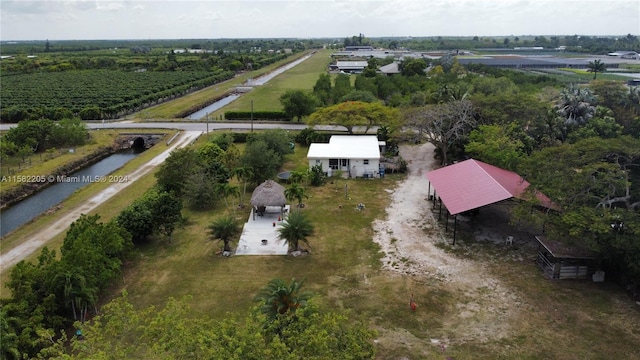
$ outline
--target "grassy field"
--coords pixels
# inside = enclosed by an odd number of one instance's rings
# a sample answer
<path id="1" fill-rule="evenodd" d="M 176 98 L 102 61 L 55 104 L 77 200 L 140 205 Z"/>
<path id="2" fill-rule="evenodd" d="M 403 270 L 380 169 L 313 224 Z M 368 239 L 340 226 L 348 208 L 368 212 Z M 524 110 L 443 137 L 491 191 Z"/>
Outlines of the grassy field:
<path id="1" fill-rule="evenodd" d="M 531 72 L 538 73 L 543 73 L 548 76 L 552 77 L 564 83 L 581 83 L 586 84 L 593 80 L 593 73 L 587 71 L 582 69 L 563 68 L 561 69 L 536 69 Z M 597 79 L 602 80 L 625 81 L 632 78 L 631 76 L 627 77 L 621 75 L 617 75 L 604 73 L 597 73 Z"/>
<path id="2" fill-rule="evenodd" d="M 306 54 L 299 54 L 292 58 L 288 58 L 275 63 L 258 70 L 246 72 L 237 76 L 232 79 L 185 96 L 144 110 L 128 117 L 142 120 L 155 121 L 159 119 L 170 119 L 174 118 L 176 114 L 180 113 L 190 108 L 195 104 L 205 103 L 211 99 L 218 98 L 240 86 L 249 79 L 258 77 L 286 64 Z M 326 55 L 328 59 L 328 51 Z"/>
<path id="3" fill-rule="evenodd" d="M 254 111 L 280 111 L 282 107 L 279 100 L 280 97 L 285 91 L 293 89 L 311 90 L 318 79 L 319 75 L 326 72 L 327 67 L 331 60 L 329 50 L 319 50 L 315 55 L 300 64 L 271 80 L 264 85 L 255 87 L 252 91 L 242 96 L 224 108 L 212 114 L 214 118 L 218 117 L 226 111 L 251 111 L 251 101 L 253 101 Z"/>
<path id="4" fill-rule="evenodd" d="M 395 333 L 399 341 L 378 343 L 379 358 L 445 359 L 445 354 L 430 339 L 449 338 L 446 355 L 457 359 L 633 359 L 640 348 L 640 315 L 619 288 L 607 285 L 603 286 L 581 281 L 552 282 L 545 278 L 534 263 L 535 253 L 484 244 L 465 242 L 450 250 L 456 254 L 485 264 L 490 274 L 519 295 L 517 317 L 504 319 L 509 322 L 510 334 L 498 340 L 457 342 L 458 335 L 449 326 L 460 302 L 473 304 L 473 297 L 449 289 L 434 278 L 392 274 L 381 269 L 379 248 L 373 241 L 372 220 L 382 217 L 391 191 L 403 175 L 392 175 L 375 181 L 359 179 L 336 180 L 318 188 L 309 187 L 311 196 L 303 210 L 312 220 L 317 232 L 310 240 L 312 255 L 295 258 L 284 256 L 234 256 L 227 258 L 217 255 L 223 244 L 208 239 L 206 227 L 225 211 L 221 207 L 207 211 L 185 210 L 186 224 L 175 232 L 171 242 L 159 239 L 141 249 L 136 260 L 129 264 L 121 283 L 113 288 L 111 297 L 126 289 L 136 307 L 161 306 L 171 297 L 191 296 L 192 316 L 206 315 L 221 319 L 231 314 L 245 314 L 253 304 L 252 298 L 271 278 L 306 280 L 306 288 L 314 292 L 322 304 L 329 308 L 348 312 L 355 319 L 365 321 L 382 334 Z M 306 148 L 299 146 L 284 168 L 291 169 L 303 165 Z M 410 291 L 421 300 L 418 312 L 408 311 L 407 295 Z M 248 210 L 236 214 L 245 221 L 249 215 Z M 355 210 L 358 203 L 366 203 L 365 211 Z M 460 234 L 460 239 L 471 238 L 470 234 Z M 348 185 L 348 198 L 344 193 Z"/>

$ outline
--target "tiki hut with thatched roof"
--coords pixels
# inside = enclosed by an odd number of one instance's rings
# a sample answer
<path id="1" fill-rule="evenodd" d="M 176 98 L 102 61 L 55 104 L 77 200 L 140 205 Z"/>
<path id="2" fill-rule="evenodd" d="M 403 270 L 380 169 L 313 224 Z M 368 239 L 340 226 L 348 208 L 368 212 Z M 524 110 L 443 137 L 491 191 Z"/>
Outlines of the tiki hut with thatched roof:
<path id="1" fill-rule="evenodd" d="M 261 216 L 264 214 L 267 206 L 275 206 L 280 207 L 280 212 L 285 206 L 287 201 L 284 193 L 286 188 L 272 180 L 267 180 L 259 185 L 253 192 L 250 202 L 254 209 L 254 218 L 256 213 Z"/>

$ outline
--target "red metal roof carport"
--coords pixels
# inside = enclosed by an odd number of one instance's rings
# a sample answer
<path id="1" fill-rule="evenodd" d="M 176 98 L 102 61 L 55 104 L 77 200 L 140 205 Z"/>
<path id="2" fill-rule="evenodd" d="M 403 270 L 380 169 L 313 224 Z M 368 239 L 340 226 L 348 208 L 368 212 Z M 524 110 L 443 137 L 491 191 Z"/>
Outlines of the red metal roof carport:
<path id="1" fill-rule="evenodd" d="M 474 159 L 470 159 L 429 172 L 425 175 L 434 187 L 434 193 L 441 199 L 450 214 L 454 215 L 504 200 L 514 198 L 530 200 L 526 195 L 525 191 L 530 184 L 518 174 Z M 545 195 L 536 191 L 535 196 L 540 205 L 552 209 L 558 210 L 557 206 Z M 454 229 L 454 245 L 455 243 L 455 227 Z"/>

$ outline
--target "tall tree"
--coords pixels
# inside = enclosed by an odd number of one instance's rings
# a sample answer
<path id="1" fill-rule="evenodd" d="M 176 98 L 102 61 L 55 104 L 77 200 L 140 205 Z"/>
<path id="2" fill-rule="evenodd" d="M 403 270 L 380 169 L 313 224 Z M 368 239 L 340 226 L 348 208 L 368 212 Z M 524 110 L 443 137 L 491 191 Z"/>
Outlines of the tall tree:
<path id="1" fill-rule="evenodd" d="M 173 150 L 170 155 L 159 168 L 155 175 L 159 186 L 166 191 L 174 191 L 178 196 L 182 195 L 187 183 L 189 176 L 193 174 L 198 167 L 202 166 L 201 159 L 197 152 L 189 148 Z"/>
<path id="2" fill-rule="evenodd" d="M 567 125 L 578 126 L 584 125 L 593 117 L 595 110 L 596 98 L 588 88 L 582 88 L 578 85 L 572 84 L 571 86 L 562 90 L 561 95 L 557 105 L 558 112 L 563 115 L 566 120 Z"/>
<path id="3" fill-rule="evenodd" d="M 235 211 L 235 203 L 233 199 L 234 198 L 238 198 L 240 194 L 239 190 L 237 186 L 233 186 L 228 183 L 219 183 L 216 187 L 216 193 L 224 199 L 227 210 L 230 213 Z M 229 206 L 229 197 L 232 199 L 231 206 Z"/>
<path id="4" fill-rule="evenodd" d="M 561 239 L 569 239 L 585 244 L 597 253 L 605 266 L 619 274 L 640 281 L 640 195 L 640 140 L 625 136 L 609 139 L 592 137 L 578 141 L 574 144 L 566 143 L 560 146 L 546 148 L 527 157 L 519 167 L 519 171 L 534 187 L 547 195 L 562 208 L 562 212 L 556 213 L 552 212 L 545 216 L 546 230 L 549 235 Z"/>
<path id="5" fill-rule="evenodd" d="M 469 142 L 465 147 L 465 151 L 471 154 L 477 159 L 505 169 L 514 170 L 520 159 L 525 156 L 524 145 L 521 140 L 514 136 L 518 129 L 517 123 L 513 123 L 507 128 L 496 125 L 480 125 L 478 129 L 472 131 L 469 135 Z"/>
<path id="6" fill-rule="evenodd" d="M 331 77 L 327 74 L 319 74 L 319 78 L 313 88 L 313 93 L 319 101 L 321 105 L 327 106 L 333 104 L 332 92 L 332 88 Z"/>
<path id="7" fill-rule="evenodd" d="M 370 128 L 376 125 L 393 127 L 397 126 L 398 115 L 396 110 L 389 108 L 378 102 L 371 103 L 367 103 L 356 101 L 349 101 L 320 109 L 311 115 L 307 121 L 308 125 L 313 126 L 318 124 L 344 126 L 350 134 L 354 134 L 354 128 L 360 126 L 365 128 L 364 133 L 366 134 Z"/>
<path id="8" fill-rule="evenodd" d="M 351 79 L 349 75 L 340 73 L 335 77 L 334 82 L 334 86 L 332 90 L 332 97 L 335 103 L 337 103 L 339 99 L 348 94 L 353 90 L 351 86 Z"/>
<path id="9" fill-rule="evenodd" d="M 300 90 L 288 90 L 280 97 L 280 101 L 283 107 L 285 114 L 292 119 L 296 118 L 300 123 L 302 118 L 309 115 L 314 112 L 316 108 L 317 100 L 313 94 Z"/>
<path id="10" fill-rule="evenodd" d="M 427 63 L 422 59 L 407 58 L 399 64 L 399 68 L 402 75 L 407 77 L 414 76 L 424 76 L 426 75 L 425 71 L 427 67 Z"/>
<path id="11" fill-rule="evenodd" d="M 473 108 L 470 100 L 460 100 L 443 104 L 431 105 L 424 107 L 411 109 L 405 112 L 405 125 L 413 132 L 410 136 L 416 136 L 420 139 L 423 138 L 434 145 L 439 150 L 443 166 L 448 163 L 448 154 L 451 148 L 455 145 L 461 145 L 466 139 L 470 131 L 475 127 L 476 123 L 473 114 Z"/>
<path id="12" fill-rule="evenodd" d="M 267 179 L 273 178 L 282 164 L 283 157 L 275 151 L 269 147 L 265 141 L 259 140 L 247 144 L 243 155 L 241 159 L 242 166 L 248 168 L 252 169 L 251 183 L 258 184 Z"/>
<path id="13" fill-rule="evenodd" d="M 238 180 L 238 181 L 242 183 L 242 191 L 240 194 L 240 202 L 239 206 L 244 208 L 247 188 L 247 184 L 253 176 L 253 172 L 251 168 L 240 166 L 233 169 L 232 173 Z"/>

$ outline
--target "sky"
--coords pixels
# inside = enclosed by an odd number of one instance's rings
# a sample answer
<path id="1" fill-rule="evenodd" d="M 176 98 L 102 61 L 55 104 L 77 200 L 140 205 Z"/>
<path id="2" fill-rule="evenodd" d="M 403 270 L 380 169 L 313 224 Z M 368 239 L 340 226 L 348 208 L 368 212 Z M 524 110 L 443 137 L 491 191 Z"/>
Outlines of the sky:
<path id="1" fill-rule="evenodd" d="M 360 0 L 302 0 L 272 1 L 262 0 L 208 1 L 152 0 L 130 1 L 86 0 L 15 0 L 0 0 L 0 40 L 96 40 L 119 39 L 206 39 L 229 38 L 332 38 L 341 39 L 362 33 L 367 37 L 478 36 L 573 35 L 640 35 L 640 0 L 447 0 L 390 0 L 382 1 Z"/>

